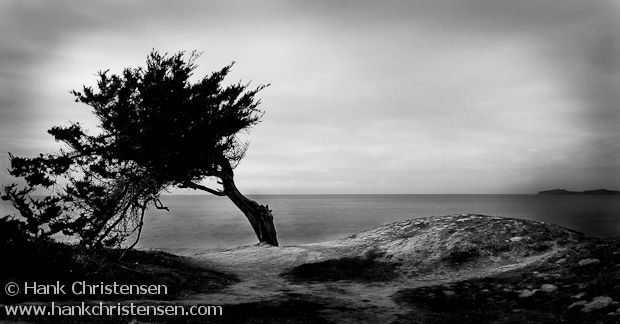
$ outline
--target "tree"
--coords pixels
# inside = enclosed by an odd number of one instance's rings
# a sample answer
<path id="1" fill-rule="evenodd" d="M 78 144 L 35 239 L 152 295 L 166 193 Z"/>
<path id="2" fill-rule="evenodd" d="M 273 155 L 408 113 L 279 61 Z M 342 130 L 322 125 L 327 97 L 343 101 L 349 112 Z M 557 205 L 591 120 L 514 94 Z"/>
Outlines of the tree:
<path id="1" fill-rule="evenodd" d="M 159 193 L 162 189 L 140 168 L 133 162 L 107 160 L 93 153 L 96 147 L 92 146 L 89 154 L 78 152 L 74 150 L 62 151 L 58 154 L 42 154 L 34 158 L 23 158 L 10 155 L 11 161 L 10 173 L 15 176 L 22 177 L 26 184 L 25 188 L 21 189 L 15 184 L 5 186 L 2 199 L 9 200 L 18 211 L 21 218 L 10 220 L 4 216 L 3 221 L 18 221 L 22 230 L 33 239 L 49 238 L 55 234 L 60 233 L 77 238 L 82 246 L 89 247 L 120 245 L 126 238 L 139 231 L 133 248 L 139 239 L 147 206 L 151 201 L 156 207 L 164 208 L 159 201 Z M 31 195 L 40 187 L 46 190 L 50 193 L 43 197 Z M 55 128 L 49 131 L 61 137 L 56 133 L 59 129 Z M 66 130 L 75 131 L 76 127 L 71 127 Z"/>
<path id="2" fill-rule="evenodd" d="M 85 86 L 79 91 L 73 91 L 77 101 L 89 106 L 99 122 L 97 135 L 89 135 L 80 124 L 75 123 L 65 127 L 54 127 L 49 132 L 57 140 L 65 143 L 69 148 L 55 155 L 42 155 L 33 159 L 12 157 L 12 174 L 26 178 L 29 187 L 19 192 L 15 185 L 6 187 L 4 196 L 18 206 L 25 203 L 24 195 L 32 191 L 34 186 L 55 187 L 57 177 L 61 174 L 68 183 L 61 193 L 50 199 L 43 209 L 49 207 L 55 216 L 51 218 L 63 232 L 72 233 L 88 228 L 81 236 L 91 242 L 113 239 L 119 240 L 142 228 L 145 208 L 150 205 L 164 209 L 159 199 L 160 192 L 171 186 L 201 190 L 214 195 L 228 197 L 243 213 L 249 221 L 259 241 L 277 247 L 278 243 L 271 210 L 244 196 L 236 187 L 233 171 L 245 154 L 248 145 L 237 136 L 259 122 L 263 114 L 258 108 L 260 102 L 255 97 L 266 85 L 250 89 L 248 84 L 238 83 L 226 86 L 222 84 L 233 64 L 202 78 L 194 83 L 190 82 L 198 55 L 181 53 L 169 55 L 153 51 L 147 58 L 146 67 L 126 68 L 119 76 L 105 71 L 99 72 L 96 89 Z M 201 182 L 208 178 L 215 178 L 222 188 L 211 188 Z M 77 217 L 62 216 L 69 211 L 82 213 Z M 110 233 L 122 233 L 113 238 Z M 21 206 L 28 215 L 28 208 Z"/>

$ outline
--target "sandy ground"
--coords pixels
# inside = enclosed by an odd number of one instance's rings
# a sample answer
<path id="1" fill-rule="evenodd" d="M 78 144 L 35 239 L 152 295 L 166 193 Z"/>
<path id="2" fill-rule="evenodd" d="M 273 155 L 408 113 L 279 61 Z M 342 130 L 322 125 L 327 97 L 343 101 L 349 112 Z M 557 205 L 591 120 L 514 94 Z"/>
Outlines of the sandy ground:
<path id="1" fill-rule="evenodd" d="M 188 256 L 214 269 L 237 275 L 240 281 L 216 293 L 195 295 L 186 302 L 192 303 L 196 302 L 225 305 L 272 300 L 284 300 L 293 295 L 331 305 L 321 313 L 325 318 L 340 322 L 355 322 L 361 320 L 365 322 L 389 322 L 412 310 L 395 303 L 393 295 L 401 289 L 446 284 L 467 279 L 487 277 L 507 271 L 521 268 L 546 260 L 563 250 L 563 245 L 579 240 L 579 234 L 562 228 L 542 223 L 488 216 L 465 214 L 417 219 L 391 224 L 335 241 L 282 247 L 248 246 L 225 250 L 210 251 L 188 250 L 178 254 Z M 398 279 L 386 282 L 364 283 L 344 280 L 338 281 L 293 283 L 281 276 L 283 272 L 302 264 L 346 257 L 364 256 L 371 251 L 380 252 L 381 259 L 389 262 L 396 261 L 400 264 L 400 275 Z M 447 261 L 449 256 L 464 249 L 475 252 L 475 258 L 463 262 L 457 266 Z M 542 241 L 546 244 L 542 249 L 534 246 Z"/>

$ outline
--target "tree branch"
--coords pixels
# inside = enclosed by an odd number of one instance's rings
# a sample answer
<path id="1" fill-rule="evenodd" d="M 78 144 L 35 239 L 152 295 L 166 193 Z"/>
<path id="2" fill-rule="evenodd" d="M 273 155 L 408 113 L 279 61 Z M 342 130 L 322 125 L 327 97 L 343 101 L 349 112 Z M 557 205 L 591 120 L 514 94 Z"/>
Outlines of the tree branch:
<path id="1" fill-rule="evenodd" d="M 207 187 L 190 181 L 188 181 L 183 183 L 178 187 L 183 188 L 190 188 L 196 190 L 202 190 L 217 196 L 224 196 L 226 195 L 224 191 L 216 190 Z"/>
<path id="2" fill-rule="evenodd" d="M 157 209 L 169 211 L 169 208 L 163 205 L 160 199 L 156 198 L 154 200 L 153 198 L 154 204 L 154 205 L 156 208 Z"/>
<path id="3" fill-rule="evenodd" d="M 119 261 L 123 258 L 128 251 L 132 249 L 136 246 L 140 239 L 144 223 L 144 217 L 147 205 L 149 201 L 148 198 L 141 207 L 141 213 L 140 220 L 138 226 L 138 232 L 137 237 L 133 244 L 126 249 L 125 250 L 119 258 Z"/>

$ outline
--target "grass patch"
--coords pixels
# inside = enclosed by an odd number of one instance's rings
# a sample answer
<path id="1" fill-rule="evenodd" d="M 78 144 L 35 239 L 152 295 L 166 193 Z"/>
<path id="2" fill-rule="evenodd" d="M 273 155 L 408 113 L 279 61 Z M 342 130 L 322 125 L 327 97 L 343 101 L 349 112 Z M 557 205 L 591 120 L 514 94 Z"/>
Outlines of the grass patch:
<path id="1" fill-rule="evenodd" d="M 210 269 L 187 258 L 159 251 L 146 251 L 130 250 L 120 261 L 119 259 L 124 250 L 114 249 L 93 249 L 85 250 L 71 245 L 50 241 L 0 241 L 0 283 L 3 287 L 9 281 L 21 284 L 25 282 L 41 284 L 53 284 L 59 282 L 68 288 L 67 295 L 18 295 L 11 298 L 4 294 L 0 295 L 0 302 L 7 302 L 11 303 L 29 301 L 102 299 L 107 300 L 134 299 L 142 299 L 146 298 L 168 300 L 180 299 L 190 294 L 218 290 L 238 281 L 235 276 Z M 100 295 L 76 296 L 70 291 L 71 284 L 78 281 L 84 281 L 89 284 L 110 284 L 167 285 L 168 295 Z"/>
<path id="2" fill-rule="evenodd" d="M 452 265 L 458 265 L 467 262 L 472 261 L 480 256 L 480 252 L 478 248 L 474 247 L 456 247 L 447 254 L 442 260 L 447 261 Z"/>
<path id="3" fill-rule="evenodd" d="M 338 259 L 333 259 L 315 263 L 308 263 L 297 266 L 286 272 L 281 275 L 291 281 L 296 282 L 321 282 L 346 280 L 360 282 L 378 282 L 394 280 L 398 277 L 398 270 L 399 263 L 379 261 L 380 254 L 372 252 L 363 257 L 345 257 Z"/>

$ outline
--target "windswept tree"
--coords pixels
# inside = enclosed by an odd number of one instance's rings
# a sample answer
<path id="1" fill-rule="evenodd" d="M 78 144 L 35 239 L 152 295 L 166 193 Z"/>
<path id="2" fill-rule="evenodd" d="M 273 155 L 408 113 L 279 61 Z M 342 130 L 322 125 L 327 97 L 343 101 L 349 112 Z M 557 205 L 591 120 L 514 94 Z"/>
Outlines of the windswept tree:
<path id="1" fill-rule="evenodd" d="M 73 229 L 88 227 L 91 231 L 89 239 L 109 239 L 110 233 L 117 232 L 132 232 L 142 227 L 145 209 L 150 205 L 163 209 L 158 195 L 165 189 L 173 186 L 198 190 L 215 195 L 228 197 L 248 219 L 259 241 L 272 245 L 278 245 L 272 214 L 268 208 L 244 196 L 236 187 L 233 171 L 245 154 L 248 145 L 239 138 L 240 132 L 246 131 L 259 122 L 263 114 L 258 108 L 260 101 L 255 97 L 265 86 L 250 88 L 248 84 L 223 85 L 224 79 L 232 68 L 233 63 L 194 82 L 190 82 L 198 55 L 181 53 L 167 55 L 153 51 L 147 58 L 146 67 L 128 68 L 118 75 L 103 71 L 98 73 L 97 87 L 84 87 L 79 91 L 73 91 L 77 102 L 87 104 L 99 121 L 97 132 L 89 135 L 80 124 L 52 128 L 49 133 L 69 147 L 57 154 L 40 156 L 36 158 L 12 158 L 12 174 L 26 179 L 28 188 L 19 191 L 15 185 L 5 187 L 5 197 L 21 208 L 20 213 L 30 215 L 36 225 L 38 216 L 49 208 L 52 215 L 51 227 L 67 232 L 67 224 L 72 224 Z M 56 186 L 57 176 L 63 176 L 67 183 L 62 193 L 31 207 L 24 197 L 37 185 L 45 187 Z M 207 178 L 216 180 L 218 188 L 208 187 L 204 182 Z M 77 217 L 68 213 L 77 211 L 81 213 Z"/>

